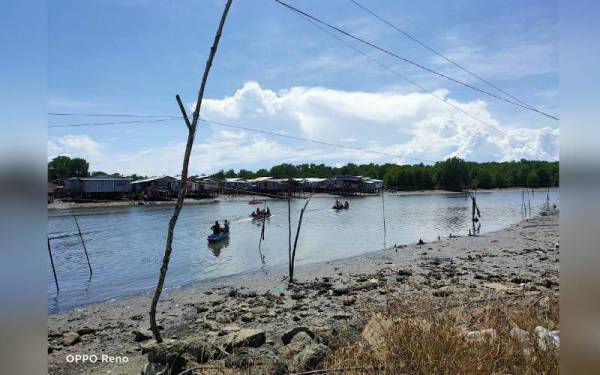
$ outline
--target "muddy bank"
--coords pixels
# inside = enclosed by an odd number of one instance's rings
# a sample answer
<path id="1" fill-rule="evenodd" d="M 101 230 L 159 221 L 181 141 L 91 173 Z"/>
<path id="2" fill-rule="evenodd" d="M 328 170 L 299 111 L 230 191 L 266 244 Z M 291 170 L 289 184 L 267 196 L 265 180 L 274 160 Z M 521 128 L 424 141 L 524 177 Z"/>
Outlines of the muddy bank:
<path id="1" fill-rule="evenodd" d="M 337 335 L 358 333 L 357 329 L 372 313 L 385 308 L 391 299 L 409 300 L 414 308 L 427 304 L 442 307 L 467 301 L 474 304 L 492 299 L 531 299 L 537 302 L 545 294 L 559 295 L 559 242 L 558 211 L 517 224 L 503 230 L 475 237 L 458 237 L 418 246 L 395 247 L 347 259 L 298 267 L 295 272 L 298 284 L 288 290 L 285 269 L 267 274 L 257 274 L 226 278 L 191 288 L 163 293 L 157 317 L 165 339 L 174 340 L 171 345 L 181 345 L 195 353 L 211 353 L 212 359 L 197 355 L 188 359 L 188 367 L 206 361 L 225 366 L 235 373 L 240 363 L 256 357 L 271 358 L 274 366 L 297 368 L 322 355 Z M 91 373 L 138 373 L 148 361 L 146 353 L 152 342 L 147 335 L 150 297 L 136 297 L 128 299 L 88 306 L 49 317 L 49 373 L 54 374 Z M 95 354 L 100 359 L 95 363 L 78 364 L 66 362 L 69 354 Z M 100 362 L 102 354 L 121 358 L 121 362 Z M 294 335 L 311 342 L 285 344 Z"/>

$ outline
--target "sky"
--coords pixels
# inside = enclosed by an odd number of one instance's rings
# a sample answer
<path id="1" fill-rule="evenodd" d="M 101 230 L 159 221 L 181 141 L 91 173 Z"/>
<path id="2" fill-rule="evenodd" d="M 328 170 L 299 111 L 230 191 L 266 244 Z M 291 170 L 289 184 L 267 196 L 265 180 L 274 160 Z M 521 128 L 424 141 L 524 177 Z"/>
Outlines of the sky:
<path id="1" fill-rule="evenodd" d="M 222 169 L 260 169 L 283 163 L 324 163 L 332 166 L 351 163 L 430 163 L 456 155 L 470 161 L 505 161 L 525 159 L 558 160 L 559 121 L 499 100 L 444 79 L 345 37 L 340 38 L 368 54 L 367 58 L 272 0 L 234 0 L 209 77 L 200 117 L 222 124 L 199 123 L 190 165 L 190 174 L 210 174 Z M 87 114 L 180 115 L 174 95 L 181 95 L 190 112 L 194 109 L 200 78 L 226 0 L 162 1 L 138 0 L 97 0 L 77 1 L 57 0 L 48 3 L 48 112 Z M 556 1 L 390 1 L 358 0 L 362 4 L 406 32 L 533 107 L 558 117 L 558 5 Z M 188 132 L 182 119 L 168 121 L 53 128 L 48 129 L 48 158 L 63 155 L 88 159 L 92 171 L 146 175 L 179 174 Z M 381 47 L 471 85 L 503 95 L 430 52 L 347 0 L 289 0 L 290 4 Z M 116 117 L 48 116 L 48 125 L 100 123 L 141 119 Z M 221 125 L 226 124 L 346 146 L 341 148 Z M 429 91 L 422 90 L 400 77 L 407 77 Z M 393 69 L 396 74 L 380 66 L 372 58 Z"/>

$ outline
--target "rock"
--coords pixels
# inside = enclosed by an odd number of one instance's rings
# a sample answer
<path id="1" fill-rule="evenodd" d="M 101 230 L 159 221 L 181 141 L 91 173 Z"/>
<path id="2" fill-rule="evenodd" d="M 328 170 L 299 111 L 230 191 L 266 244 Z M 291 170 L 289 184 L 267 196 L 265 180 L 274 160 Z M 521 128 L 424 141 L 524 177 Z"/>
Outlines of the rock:
<path id="1" fill-rule="evenodd" d="M 251 312 L 247 312 L 249 313 L 246 313 L 241 316 L 241 320 L 244 322 L 252 322 L 254 320 L 254 316 Z"/>
<path id="2" fill-rule="evenodd" d="M 344 298 L 342 302 L 344 306 L 349 306 L 354 305 L 356 301 L 356 297 L 352 297 L 354 296 L 350 297 Z"/>
<path id="3" fill-rule="evenodd" d="M 315 334 L 307 327 L 303 326 L 299 326 L 291 329 L 286 332 L 282 335 L 281 339 L 284 345 L 288 345 L 294 338 L 298 333 L 303 332 L 307 334 L 311 339 L 315 339 Z"/>
<path id="4" fill-rule="evenodd" d="M 432 293 L 434 297 L 447 297 L 451 295 L 452 293 L 452 291 L 450 290 L 437 290 Z"/>
<path id="5" fill-rule="evenodd" d="M 83 335 L 96 333 L 98 329 L 93 327 L 92 327 L 85 326 L 77 330 L 77 332 L 79 335 Z"/>
<path id="6" fill-rule="evenodd" d="M 147 363 L 143 368 L 141 372 L 141 375 L 166 375 L 167 366 L 163 365 L 164 364 Z"/>
<path id="7" fill-rule="evenodd" d="M 269 309 L 267 307 L 263 306 L 257 306 L 250 309 L 251 313 L 261 316 L 267 315 L 269 313 Z"/>
<path id="8" fill-rule="evenodd" d="M 53 353 L 55 351 L 57 351 L 61 349 L 59 346 L 51 345 L 53 344 L 48 344 L 48 346 L 47 350 L 48 354 Z"/>
<path id="9" fill-rule="evenodd" d="M 398 272 L 398 276 L 411 276 L 414 274 L 411 271 L 407 270 L 399 270 Z"/>
<path id="10" fill-rule="evenodd" d="M 203 304 L 197 304 L 195 305 L 196 311 L 197 313 L 201 313 L 209 311 L 209 307 Z"/>
<path id="11" fill-rule="evenodd" d="M 529 336 L 528 332 L 524 330 L 517 327 L 514 327 L 510 332 L 510 336 L 518 340 L 521 344 L 525 344 L 529 343 Z"/>
<path id="12" fill-rule="evenodd" d="M 290 295 L 290 297 L 291 299 L 296 300 L 300 300 L 305 298 L 306 297 L 304 293 L 302 292 L 295 292 Z"/>
<path id="13" fill-rule="evenodd" d="M 144 319 L 144 316 L 141 314 L 136 314 L 138 315 L 134 315 L 129 318 L 132 320 L 139 321 Z"/>
<path id="14" fill-rule="evenodd" d="M 65 346 L 71 346 L 79 342 L 80 342 L 80 336 L 78 333 L 74 332 L 64 332 L 63 335 L 62 340 L 62 344 Z"/>
<path id="15" fill-rule="evenodd" d="M 348 294 L 350 290 L 346 287 L 336 287 L 332 289 L 332 291 L 333 295 L 338 296 L 340 296 Z"/>
<path id="16" fill-rule="evenodd" d="M 149 330 L 143 328 L 139 328 L 131 332 L 134 334 L 134 339 L 137 343 L 138 342 L 144 341 L 152 338 L 153 337 L 153 333 Z"/>
<path id="17" fill-rule="evenodd" d="M 537 343 L 539 347 L 543 350 L 547 350 L 549 346 L 553 346 L 555 349 L 559 349 L 560 346 L 559 331 L 550 331 L 541 326 L 537 326 L 534 330 L 534 332 L 537 338 Z"/>
<path id="18" fill-rule="evenodd" d="M 384 339 L 385 335 L 392 327 L 393 323 L 382 315 L 380 314 L 374 314 L 364 328 L 362 332 L 362 337 L 374 348 L 379 347 L 384 344 Z"/>
<path id="19" fill-rule="evenodd" d="M 495 329 L 491 328 L 487 329 L 485 329 L 476 331 L 472 331 L 468 332 L 465 336 L 465 339 L 471 340 L 473 341 L 480 342 L 496 338 L 497 334 Z"/>
<path id="20" fill-rule="evenodd" d="M 225 346 L 227 352 L 231 352 L 234 349 L 240 347 L 260 347 L 265 343 L 266 339 L 265 331 L 258 329 L 243 329 L 239 331 L 231 334 L 230 334 L 226 341 Z"/>
<path id="21" fill-rule="evenodd" d="M 206 362 L 211 359 L 218 359 L 223 358 L 225 354 L 220 349 L 213 345 L 198 337 L 195 337 L 187 339 L 182 342 L 185 352 L 193 357 L 195 361 L 201 364 Z"/>
<path id="22" fill-rule="evenodd" d="M 337 313 L 333 315 L 332 314 L 331 318 L 337 320 L 346 320 L 351 319 L 352 315 L 345 313 Z"/>

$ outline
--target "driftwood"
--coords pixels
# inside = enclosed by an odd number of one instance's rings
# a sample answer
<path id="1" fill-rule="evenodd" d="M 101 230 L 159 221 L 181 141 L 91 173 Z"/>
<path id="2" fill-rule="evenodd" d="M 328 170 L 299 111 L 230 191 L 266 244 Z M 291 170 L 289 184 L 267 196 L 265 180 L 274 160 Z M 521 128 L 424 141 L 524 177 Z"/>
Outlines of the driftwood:
<path id="1" fill-rule="evenodd" d="M 204 92 L 208 76 L 214 57 L 216 53 L 226 18 L 232 2 L 232 0 L 227 0 L 206 64 L 191 122 L 180 97 L 177 94 L 176 99 L 185 122 L 188 129 L 188 137 L 183 162 L 181 177 L 181 185 L 173 214 L 169 222 L 165 250 L 159 278 L 152 301 L 150 311 L 150 323 L 151 329 L 156 340 L 159 344 L 163 341 L 156 323 L 156 308 L 163 288 L 172 249 L 172 244 L 175 226 L 184 202 L 187 182 L 189 161 L 191 153 Z"/>

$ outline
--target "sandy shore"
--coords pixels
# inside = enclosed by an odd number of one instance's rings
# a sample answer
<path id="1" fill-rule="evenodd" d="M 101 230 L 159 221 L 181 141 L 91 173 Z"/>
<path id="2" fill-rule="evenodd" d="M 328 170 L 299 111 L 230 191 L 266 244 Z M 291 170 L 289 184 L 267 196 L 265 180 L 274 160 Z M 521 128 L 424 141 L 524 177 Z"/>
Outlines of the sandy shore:
<path id="1" fill-rule="evenodd" d="M 222 347 L 237 331 L 249 328 L 265 331 L 266 342 L 260 348 L 277 353 L 282 346 L 282 334 L 297 326 L 308 327 L 326 338 L 364 323 L 364 319 L 381 308 L 392 298 L 400 298 L 416 306 L 424 304 L 439 306 L 501 298 L 513 299 L 536 298 L 544 293 L 559 295 L 559 238 L 558 215 L 557 211 L 533 218 L 499 231 L 475 237 L 458 237 L 418 246 L 394 247 L 346 259 L 297 267 L 294 274 L 299 285 L 287 290 L 287 270 L 229 277 L 180 290 L 164 292 L 159 305 L 158 321 L 163 328 L 163 338 L 182 340 L 192 336 Z M 144 348 L 153 340 L 145 340 L 143 333 L 149 328 L 148 317 L 150 298 L 145 296 L 87 306 L 49 317 L 49 374 L 91 373 L 138 374 L 147 361 Z M 85 354 L 127 356 L 127 363 L 67 363 L 68 354 Z M 66 332 L 80 332 L 77 336 Z"/>

